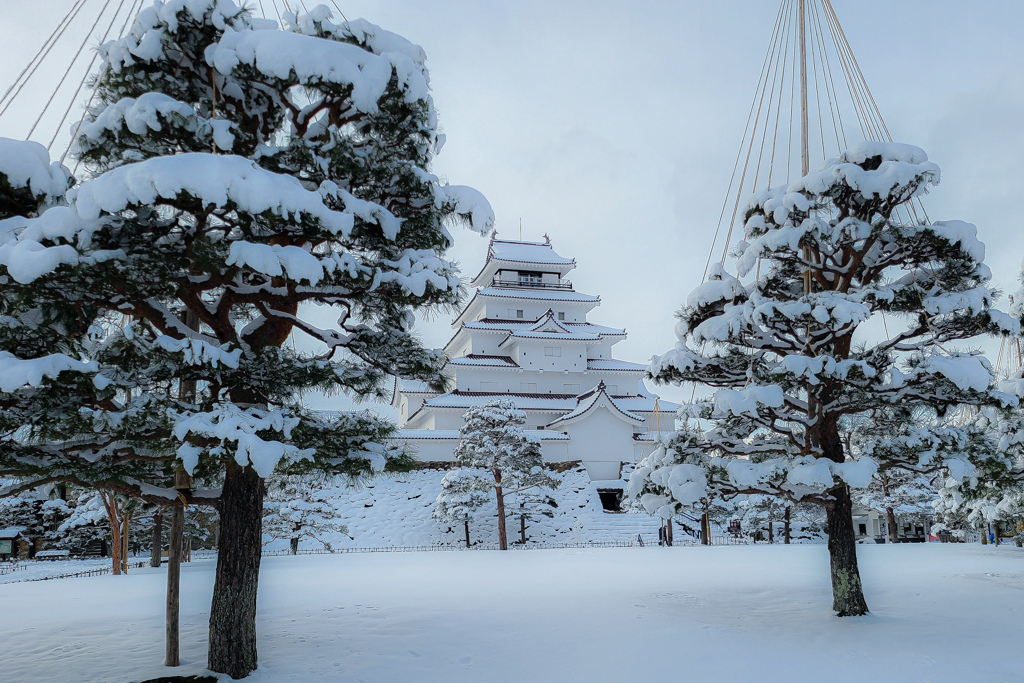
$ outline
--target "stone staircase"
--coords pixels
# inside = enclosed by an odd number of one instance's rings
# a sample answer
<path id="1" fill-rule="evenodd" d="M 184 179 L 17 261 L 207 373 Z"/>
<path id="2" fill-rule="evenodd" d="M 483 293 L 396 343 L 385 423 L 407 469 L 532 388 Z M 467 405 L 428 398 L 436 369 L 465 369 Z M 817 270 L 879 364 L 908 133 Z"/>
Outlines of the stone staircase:
<path id="1" fill-rule="evenodd" d="M 659 519 L 643 514 L 625 512 L 621 513 L 610 513 L 602 511 L 596 511 L 581 518 L 581 535 L 585 541 L 597 542 L 614 541 L 633 541 L 640 535 L 645 544 L 657 544 L 660 525 Z"/>

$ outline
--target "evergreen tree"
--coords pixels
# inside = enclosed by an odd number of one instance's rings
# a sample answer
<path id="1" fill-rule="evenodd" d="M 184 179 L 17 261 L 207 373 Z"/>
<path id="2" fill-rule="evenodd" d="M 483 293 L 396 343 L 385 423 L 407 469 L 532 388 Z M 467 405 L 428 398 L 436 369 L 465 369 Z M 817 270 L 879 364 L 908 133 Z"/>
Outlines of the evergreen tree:
<path id="1" fill-rule="evenodd" d="M 469 488 L 484 487 L 495 492 L 500 549 L 508 550 L 506 523 L 505 496 L 509 493 L 522 491 L 535 487 L 556 488 L 559 481 L 543 470 L 543 460 L 539 443 L 528 440 L 523 429 L 527 415 L 516 408 L 511 399 L 500 399 L 470 409 L 465 413 L 463 426 L 460 430 L 460 440 L 454 452 L 454 460 L 461 467 L 470 471 L 456 476 L 467 479 L 464 485 Z M 476 482 L 469 482 L 468 478 L 475 478 Z"/>
<path id="2" fill-rule="evenodd" d="M 308 477 L 282 477 L 268 482 L 268 499 L 264 504 L 263 534 L 266 539 L 289 539 L 291 554 L 296 554 L 302 540 L 311 539 L 321 543 L 328 551 L 332 551 L 331 536 L 339 534 L 347 534 L 348 530 L 339 517 L 340 512 L 327 492 Z"/>
<path id="3" fill-rule="evenodd" d="M 468 188 L 442 185 L 428 168 L 441 144 L 422 49 L 363 20 L 335 23 L 323 5 L 302 16 L 288 15 L 286 29 L 272 29 L 229 0 L 159 1 L 141 12 L 126 37 L 101 47 L 104 62 L 93 102 L 72 150 L 91 178 L 70 193 L 63 213 L 33 218 L 0 255 L 0 264 L 16 280 L 18 301 L 40 296 L 70 301 L 79 326 L 99 337 L 75 374 L 45 372 L 44 388 L 67 379 L 78 383 L 64 417 L 34 434 L 34 447 L 6 458 L 4 471 L 45 480 L 68 470 L 75 482 L 171 503 L 178 495 L 165 489 L 176 467 L 200 479 L 222 480 L 220 548 L 210 620 L 209 668 L 239 678 L 256 668 L 255 613 L 265 478 L 273 473 L 370 474 L 411 467 L 411 456 L 387 444 L 393 425 L 363 412 L 324 416 L 301 406 L 302 391 L 345 392 L 359 399 L 384 396 L 392 373 L 441 385 L 442 354 L 424 348 L 412 331 L 415 309 L 453 306 L 459 299 L 458 269 L 442 257 L 452 240 L 445 226 L 458 219 L 483 232 L 494 222 L 486 200 Z M 40 441 L 71 443 L 88 429 L 94 434 L 88 460 L 51 445 L 47 459 L 36 458 Z M 308 336 L 318 348 L 316 355 L 299 353 L 284 344 L 294 330 Z M 45 254 L 16 274 L 18 253 Z M 327 325 L 315 307 L 333 307 L 338 321 Z M 192 503 L 201 493 L 185 491 Z"/>
<path id="4" fill-rule="evenodd" d="M 476 510 L 488 504 L 491 499 L 491 489 L 494 476 L 488 470 L 464 468 L 448 471 L 442 479 L 441 490 L 436 499 L 432 515 L 437 520 L 446 523 L 462 523 L 464 527 L 466 548 L 471 548 L 470 531 L 470 522 Z"/>
<path id="5" fill-rule="evenodd" d="M 867 613 L 857 562 L 850 487 L 865 487 L 881 464 L 866 456 L 852 461 L 840 435 L 840 421 L 888 406 L 929 406 L 938 411 L 961 405 L 1006 401 L 990 391 L 991 367 L 978 353 L 956 351 L 950 344 L 985 334 L 1017 334 L 1018 322 L 991 308 L 994 297 L 974 226 L 958 221 L 928 223 L 908 220 L 910 202 L 939 180 L 939 169 L 915 146 L 864 142 L 787 187 L 773 188 L 753 196 L 745 210 L 745 237 L 735 248 L 736 277 L 719 267 L 690 296 L 679 314 L 677 348 L 651 362 L 650 377 L 660 383 L 696 382 L 712 387 L 714 395 L 692 412 L 712 425 L 691 453 L 655 452 L 631 475 L 630 490 L 648 497 L 645 507 L 653 513 L 674 500 L 690 503 L 706 495 L 709 486 L 719 494 L 764 494 L 820 505 L 825 511 L 835 612 L 842 617 Z M 968 458 L 951 452 L 943 464 L 961 472 Z M 643 493 L 649 478 L 662 490 Z M 921 461 L 903 463 L 908 469 L 930 465 Z"/>

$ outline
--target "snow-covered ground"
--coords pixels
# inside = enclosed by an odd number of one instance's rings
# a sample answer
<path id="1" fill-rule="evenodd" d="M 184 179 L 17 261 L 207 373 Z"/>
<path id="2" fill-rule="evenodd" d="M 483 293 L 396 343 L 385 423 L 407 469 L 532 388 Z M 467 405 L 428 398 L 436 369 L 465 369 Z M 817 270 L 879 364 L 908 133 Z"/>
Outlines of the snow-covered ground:
<path id="1" fill-rule="evenodd" d="M 1021 680 L 1024 658 L 1019 642 L 1024 605 L 1024 552 L 1017 548 L 930 544 L 862 546 L 859 550 L 871 616 L 839 620 L 831 615 L 826 549 L 819 545 L 456 552 L 275 557 L 264 559 L 259 598 L 260 667 L 249 681 L 583 681 L 587 680 L 997 682 Z M 7 654 L 3 668 L 4 681 L 137 681 L 162 674 L 164 571 L 145 568 L 124 577 L 105 576 L 0 586 L 0 639 Z M 214 562 L 206 559 L 182 567 L 182 674 L 202 672 Z"/>

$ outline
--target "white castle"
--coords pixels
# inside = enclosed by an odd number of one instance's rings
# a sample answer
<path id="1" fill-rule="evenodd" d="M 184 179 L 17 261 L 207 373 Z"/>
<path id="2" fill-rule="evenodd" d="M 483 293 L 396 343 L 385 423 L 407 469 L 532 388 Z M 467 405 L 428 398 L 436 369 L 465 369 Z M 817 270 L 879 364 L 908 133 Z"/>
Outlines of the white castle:
<path id="1" fill-rule="evenodd" d="M 527 437 L 539 442 L 546 462 L 581 461 L 594 482 L 620 480 L 622 463 L 631 463 L 649 451 L 657 432 L 672 432 L 677 405 L 663 401 L 647 390 L 643 380 L 645 365 L 614 359 L 611 347 L 626 338 L 626 330 L 589 323 L 587 314 L 600 305 L 600 297 L 576 292 L 565 276 L 576 267 L 576 261 L 558 255 L 549 242 L 541 243 L 492 239 L 484 266 L 470 284 L 479 289 L 451 325 L 455 332 L 443 350 L 450 360 L 445 368 L 451 390 L 440 394 L 419 381 L 397 380 L 392 404 L 399 410 L 400 440 L 416 447 L 420 461 L 451 462 L 466 409 L 499 398 L 510 398 L 527 416 Z"/>

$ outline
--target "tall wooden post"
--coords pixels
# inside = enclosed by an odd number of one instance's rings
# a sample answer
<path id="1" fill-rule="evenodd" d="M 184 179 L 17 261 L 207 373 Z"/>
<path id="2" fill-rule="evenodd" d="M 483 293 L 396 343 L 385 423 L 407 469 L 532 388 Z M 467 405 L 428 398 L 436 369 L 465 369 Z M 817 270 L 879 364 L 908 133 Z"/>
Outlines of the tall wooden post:
<path id="1" fill-rule="evenodd" d="M 184 497 L 172 507 L 172 518 L 169 536 L 165 634 L 166 646 L 165 665 L 171 667 L 179 665 L 180 568 L 182 557 L 184 529 Z M 178 491 L 190 491 L 192 484 L 191 476 L 182 469 L 175 471 L 174 488 Z M 191 381 L 180 383 L 179 394 L 182 399 L 193 399 L 196 391 L 196 382 Z M 197 315 L 187 311 L 184 322 L 191 330 L 198 330 L 201 325 Z"/>
<path id="2" fill-rule="evenodd" d="M 469 522 L 468 517 L 464 522 L 465 538 L 466 548 L 468 549 L 471 547 L 470 538 Z"/>
<path id="3" fill-rule="evenodd" d="M 176 667 L 180 662 L 179 653 L 180 569 L 184 528 L 184 505 L 180 503 L 173 506 L 168 548 L 168 565 L 165 632 L 166 643 L 165 666 Z M 191 477 L 181 469 L 175 472 L 175 489 L 184 491 L 191 489 Z"/>

